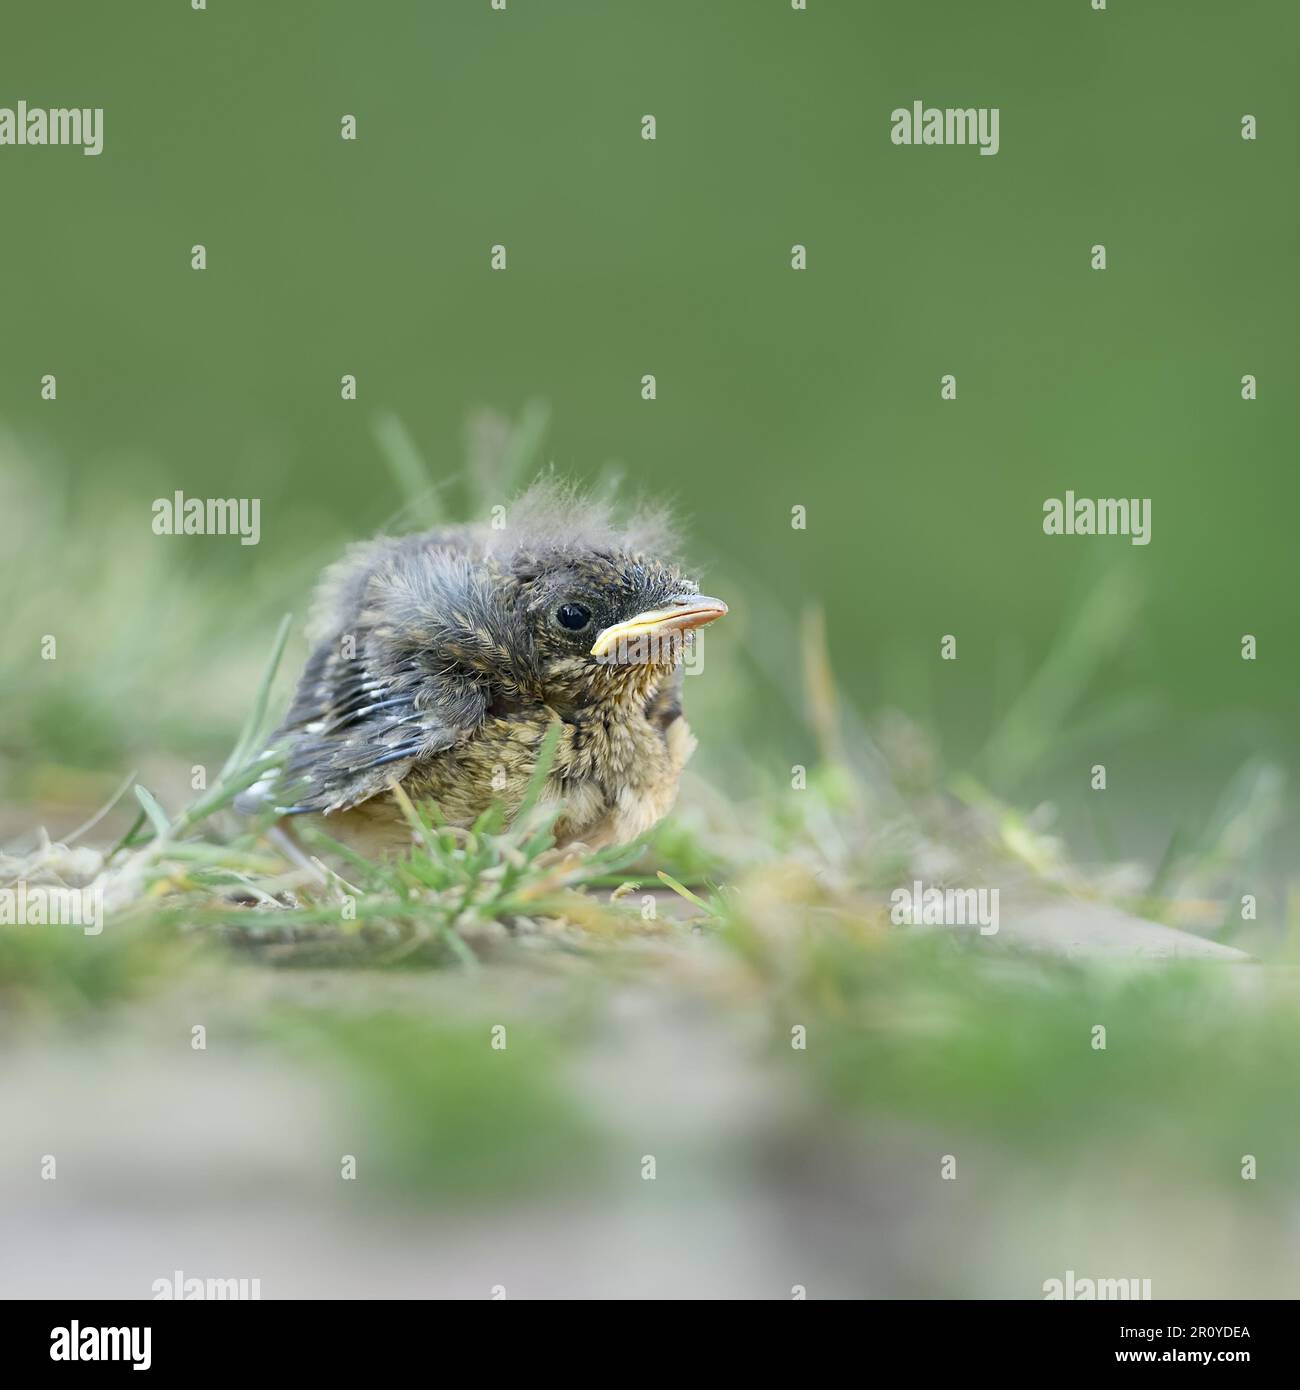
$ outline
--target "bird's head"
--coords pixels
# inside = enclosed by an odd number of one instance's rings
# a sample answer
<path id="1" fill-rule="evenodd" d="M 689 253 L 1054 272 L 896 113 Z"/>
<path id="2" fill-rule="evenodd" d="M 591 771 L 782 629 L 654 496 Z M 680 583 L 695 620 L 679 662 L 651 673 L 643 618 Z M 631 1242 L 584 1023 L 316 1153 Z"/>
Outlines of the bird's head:
<path id="1" fill-rule="evenodd" d="M 560 494 L 566 506 L 557 513 L 555 492 L 526 494 L 506 566 L 515 588 L 516 609 L 528 628 L 539 674 L 549 703 L 579 706 L 647 689 L 682 660 L 686 635 L 728 613 L 726 603 L 700 594 L 698 586 L 670 558 L 673 529 L 661 514 L 642 514 L 619 527 L 612 524 L 604 511 L 574 494 Z"/>
<path id="2" fill-rule="evenodd" d="M 699 594 L 698 586 L 673 566 L 636 554 L 607 551 L 542 557 L 521 576 L 520 606 L 528 624 L 547 696 L 572 695 L 578 704 L 625 689 L 650 684 L 682 659 L 685 635 L 727 613 L 725 602 Z"/>

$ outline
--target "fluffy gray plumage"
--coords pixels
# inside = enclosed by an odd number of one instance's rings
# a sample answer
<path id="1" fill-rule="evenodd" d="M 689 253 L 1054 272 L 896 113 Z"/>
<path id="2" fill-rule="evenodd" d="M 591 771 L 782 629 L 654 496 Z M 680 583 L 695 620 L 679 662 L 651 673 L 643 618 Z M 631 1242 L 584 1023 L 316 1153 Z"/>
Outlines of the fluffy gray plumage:
<path id="1" fill-rule="evenodd" d="M 487 523 L 439 529 L 401 538 L 382 538 L 355 546 L 323 577 L 308 629 L 314 646 L 275 742 L 287 744 L 287 760 L 278 781 L 240 799 L 246 811 L 271 799 L 284 814 L 343 811 L 386 792 L 393 781 L 468 805 L 478 804 L 460 783 L 482 777 L 488 757 L 511 757 L 519 742 L 518 721 L 566 721 L 575 733 L 565 751 L 576 778 L 584 726 L 595 714 L 606 724 L 626 706 L 629 719 L 657 711 L 656 738 L 680 712 L 677 660 L 632 666 L 594 660 L 590 651 L 595 633 L 641 613 L 687 602 L 698 589 L 670 559 L 673 529 L 665 512 L 644 510 L 620 524 L 610 507 L 563 484 L 545 479 L 511 504 L 500 527 Z M 590 623 L 579 632 L 566 631 L 555 615 L 574 606 L 590 612 Z M 507 751 L 493 753 L 494 738 Z"/>

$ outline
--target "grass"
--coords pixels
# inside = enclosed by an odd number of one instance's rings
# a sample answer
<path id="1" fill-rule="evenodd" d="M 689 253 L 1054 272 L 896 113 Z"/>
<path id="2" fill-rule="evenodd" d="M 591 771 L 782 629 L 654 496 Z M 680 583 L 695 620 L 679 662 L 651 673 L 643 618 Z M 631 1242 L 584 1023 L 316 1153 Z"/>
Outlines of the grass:
<path id="1" fill-rule="evenodd" d="M 469 829 L 447 827 L 434 804 L 405 804 L 413 848 L 401 862 L 371 864 L 307 825 L 288 838 L 273 823 L 236 817 L 230 803 L 277 759 L 263 750 L 278 707 L 291 623 L 263 624 L 265 660 L 245 717 L 211 783 L 186 799 L 167 772 L 115 782 L 111 804 L 81 835 L 29 845 L 0 863 L 0 878 L 102 883 L 110 920 L 99 938 L 52 928 L 0 928 L 0 1046 L 18 1049 L 34 1038 L 183 1036 L 197 1013 L 244 1058 L 244 1085 L 255 1094 L 268 1070 L 313 1078 L 349 1118 L 341 1127 L 393 1202 L 478 1204 L 539 1194 L 579 1201 L 617 1190 L 644 1152 L 660 1152 L 724 1190 L 755 1188 L 789 1201 L 801 1187 L 788 1155 L 827 1165 L 821 1187 L 848 1210 L 860 1195 L 848 1174 L 895 1181 L 894 1152 L 919 1171 L 951 1151 L 1025 1189 L 1069 1179 L 1104 1214 L 1106 1173 L 1213 1194 L 1244 1221 L 1289 1207 L 1300 1168 L 1300 1120 L 1287 1089 L 1300 1064 L 1300 1028 L 1290 970 L 1296 918 L 1275 915 L 1270 936 L 1232 910 L 1243 885 L 1260 881 L 1260 847 L 1280 826 L 1286 794 L 1270 763 L 1246 765 L 1204 827 L 1172 835 L 1158 864 L 1079 864 L 1038 814 L 994 796 L 1072 729 L 1079 690 L 1102 670 L 1132 611 L 1120 589 L 1086 603 L 971 773 L 948 774 L 930 740 L 898 714 L 868 723 L 840 697 L 817 615 L 806 615 L 786 644 L 803 652 L 801 674 L 748 669 L 743 680 L 796 683 L 808 745 L 820 750 L 799 789 L 735 776 L 728 795 L 705 779 L 688 779 L 681 809 L 639 844 L 592 854 L 556 852 L 552 830 L 559 809 L 539 799 L 550 751 L 544 751 L 524 813 L 508 826 L 494 809 Z M 1124 968 L 1019 955 L 967 935 L 921 935 L 889 925 L 888 890 L 916 877 L 947 883 L 997 883 L 1104 904 L 1240 940 L 1278 968 Z M 391 419 L 376 426 L 412 517 L 445 516 L 449 499 L 429 487 L 415 446 Z M 532 411 L 518 426 L 480 425 L 505 473 L 531 464 L 544 418 Z M 721 1099 L 681 1119 L 680 1092 L 716 1068 Z M 1210 1232 L 1204 1256 L 1236 1269 L 1234 1252 Z M 1241 1181 L 1242 1155 L 1259 1157 L 1259 1183 Z M 1151 1240 L 1170 1238 L 1159 1217 L 1146 1213 Z M 29 788 L 41 779 L 33 761 L 19 779 Z M 1285 1268 L 1281 1247 L 1258 1256 Z"/>
<path id="2" fill-rule="evenodd" d="M 243 723 L 212 782 L 178 810 L 167 810 L 168 795 L 137 780 L 131 789 L 137 813 L 94 866 L 116 918 L 144 929 L 207 934 L 264 951 L 274 960 L 452 964 L 468 970 L 503 941 L 542 938 L 568 951 L 595 949 L 630 937 L 673 935 L 684 912 L 710 932 L 727 921 L 747 882 L 784 876 L 830 916 L 864 918 L 880 912 L 880 892 L 915 875 L 955 882 L 999 879 L 1116 903 L 1157 920 L 1180 920 L 1193 903 L 1203 928 L 1230 934 L 1241 925 L 1232 908 L 1241 884 L 1259 879 L 1261 848 L 1281 824 L 1286 800 L 1276 767 L 1259 761 L 1245 767 L 1202 832 L 1172 835 L 1162 861 L 1142 875 L 1123 863 L 1083 871 L 1043 828 L 1040 815 L 1024 815 L 989 792 L 990 782 L 1014 787 L 1028 768 L 1078 731 L 1077 701 L 1130 631 L 1139 600 L 1130 574 L 1119 568 L 1086 595 L 1052 652 L 990 737 L 972 772 L 949 778 L 922 732 L 895 713 L 871 729 L 837 692 L 820 617 L 814 610 L 779 641 L 756 644 L 747 681 L 789 680 L 789 669 L 760 666 L 773 647 L 802 650 L 802 700 L 789 693 L 820 756 L 798 789 L 757 785 L 739 812 L 705 788 L 691 815 L 669 819 L 644 844 L 592 854 L 557 855 L 550 830 L 559 811 L 539 805 L 545 756 L 524 811 L 512 827 L 494 809 L 468 830 L 445 826 L 435 805 L 403 805 L 412 831 L 412 853 L 399 864 L 374 864 L 358 858 L 317 828 L 296 825 L 292 839 L 266 821 L 250 825 L 229 811 L 234 798 L 276 764 L 279 754 L 264 752 L 276 711 L 277 676 L 291 639 L 291 618 L 281 617 Z M 462 487 L 438 484 L 399 419 L 380 415 L 373 432 L 404 502 L 398 515 L 413 524 L 434 524 L 507 494 L 537 468 L 546 425 L 545 408 L 533 404 L 513 423 L 487 413 L 470 422 Z M 187 626 L 201 637 L 212 626 L 195 594 L 174 588 L 173 602 L 192 609 Z M 756 583 L 758 618 L 777 637 L 790 621 L 764 599 Z M 91 824 L 120 815 L 126 786 L 121 785 Z M 1097 717 L 1108 726 L 1129 716 L 1103 707 Z M 44 507 L 52 526 L 67 521 L 53 504 Z M 111 688 L 89 693 L 111 704 Z"/>

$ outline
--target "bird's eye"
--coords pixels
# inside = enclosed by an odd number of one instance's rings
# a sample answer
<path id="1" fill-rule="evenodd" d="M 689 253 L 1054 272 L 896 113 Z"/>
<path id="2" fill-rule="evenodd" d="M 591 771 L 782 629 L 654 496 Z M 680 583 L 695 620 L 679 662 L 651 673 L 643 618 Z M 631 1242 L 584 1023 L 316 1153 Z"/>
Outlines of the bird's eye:
<path id="1" fill-rule="evenodd" d="M 562 605 L 556 611 L 556 619 L 560 626 L 570 631 L 577 632 L 582 630 L 590 623 L 592 616 L 591 611 L 582 604 L 569 602 Z"/>

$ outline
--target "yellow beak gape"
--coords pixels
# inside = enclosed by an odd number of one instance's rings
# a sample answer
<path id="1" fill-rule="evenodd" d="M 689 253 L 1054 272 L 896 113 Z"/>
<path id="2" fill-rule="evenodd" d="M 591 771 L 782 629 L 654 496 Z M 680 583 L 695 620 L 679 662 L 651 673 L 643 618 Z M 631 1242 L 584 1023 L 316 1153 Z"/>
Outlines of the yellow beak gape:
<path id="1" fill-rule="evenodd" d="M 725 615 L 729 607 L 716 597 L 692 596 L 672 606 L 648 611 L 604 629 L 598 635 L 590 653 L 594 657 L 605 657 L 622 645 L 660 637 L 700 627 Z"/>

